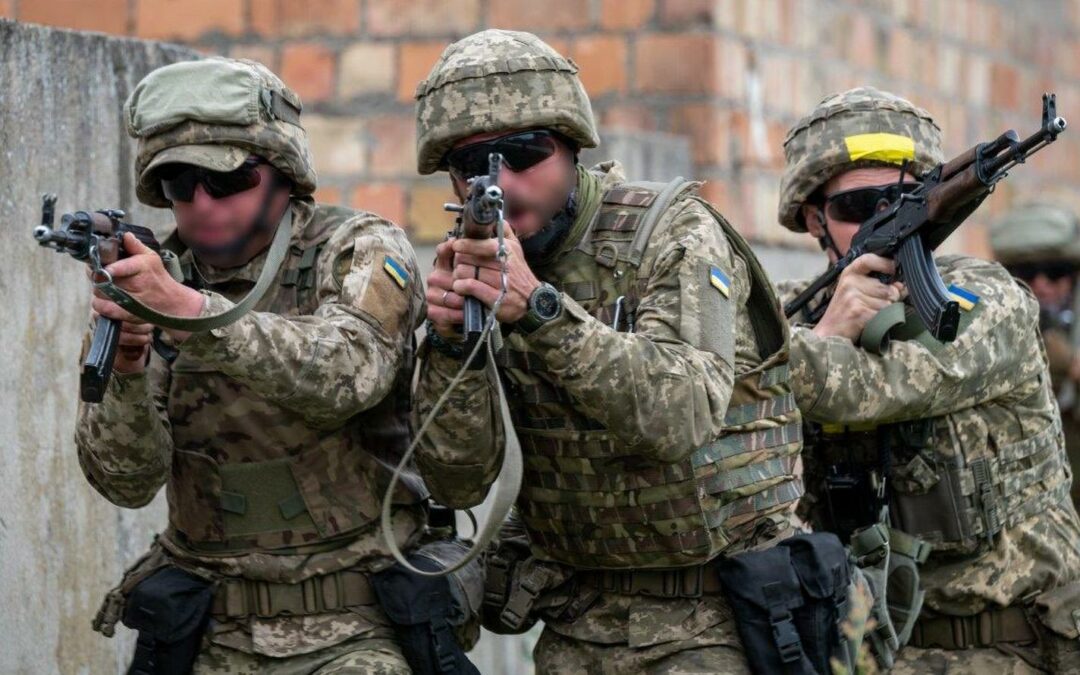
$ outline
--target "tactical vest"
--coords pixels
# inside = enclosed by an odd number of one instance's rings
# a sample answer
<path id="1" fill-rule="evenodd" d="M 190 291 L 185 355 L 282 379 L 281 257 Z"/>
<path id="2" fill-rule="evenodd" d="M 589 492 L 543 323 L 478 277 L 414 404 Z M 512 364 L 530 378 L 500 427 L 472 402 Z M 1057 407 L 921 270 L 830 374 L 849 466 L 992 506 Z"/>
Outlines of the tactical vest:
<path id="1" fill-rule="evenodd" d="M 182 351 L 171 365 L 167 407 L 174 445 L 168 495 L 170 524 L 185 545 L 197 551 L 238 551 L 316 545 L 346 539 L 379 517 L 379 504 L 392 467 L 407 447 L 410 361 L 403 369 L 390 394 L 375 406 L 355 416 L 342 429 L 322 430 L 310 427 L 300 415 L 257 394 L 234 379 Z M 277 281 L 253 310 L 288 316 L 312 315 L 319 305 L 315 294 L 321 275 L 334 272 L 319 268 L 319 253 L 336 228 L 354 214 L 351 210 L 294 201 L 294 220 L 307 223 L 299 236 L 294 235 L 290 253 L 277 275 Z M 416 503 L 423 489 L 413 477 L 400 484 L 394 500 L 400 503 Z M 251 283 L 225 283 L 209 285 L 210 289 L 234 298 L 247 291 Z M 183 266 L 190 285 L 200 287 L 190 261 Z M 343 258 L 333 264 L 347 266 L 351 260 Z"/>
<path id="2" fill-rule="evenodd" d="M 762 542 L 787 528 L 789 514 L 802 493 L 802 481 L 795 476 L 801 441 L 800 417 L 788 383 L 787 328 L 774 292 L 746 242 L 706 202 L 698 200 L 711 211 L 751 273 L 750 316 L 762 362 L 737 377 L 725 419 L 725 433 L 679 462 L 665 463 L 634 454 L 614 433 L 576 409 L 572 396 L 544 372 L 544 365 L 518 333 L 511 334 L 495 357 L 507 388 L 515 425 L 525 456 L 525 476 L 518 506 L 536 556 L 582 568 L 622 569 L 690 566 L 705 563 L 722 552 L 734 552 Z M 543 276 L 600 321 L 621 331 L 632 331 L 639 299 L 647 287 L 655 250 L 646 255 L 647 243 L 668 225 L 678 210 L 666 208 L 677 200 L 692 199 L 698 185 L 679 181 L 666 186 L 647 183 L 622 184 L 608 190 L 578 247 L 559 258 Z"/>
<path id="3" fill-rule="evenodd" d="M 974 444 L 961 439 L 973 437 L 972 421 L 961 434 L 953 415 L 935 418 L 876 425 L 848 426 L 807 422 L 804 455 L 808 496 L 798 510 L 817 528 L 838 533 L 845 542 L 853 530 L 876 523 L 887 512 L 891 527 L 931 544 L 935 552 L 966 554 L 989 550 L 994 536 L 1004 528 L 1011 528 L 1061 502 L 1069 495 L 1070 473 L 1064 456 L 1061 424 L 1057 416 L 1048 416 L 1044 429 L 1019 441 L 997 440 L 995 425 L 980 417 Z M 1031 396 L 1014 404 L 1014 409 L 997 412 L 1005 418 L 1043 414 L 1053 409 L 1048 386 L 1032 385 Z M 929 347 L 935 341 L 918 320 L 908 320 L 893 339 L 914 339 Z M 980 307 L 962 317 L 961 330 Z M 1043 489 L 1030 497 L 1032 487 L 1041 483 Z"/>

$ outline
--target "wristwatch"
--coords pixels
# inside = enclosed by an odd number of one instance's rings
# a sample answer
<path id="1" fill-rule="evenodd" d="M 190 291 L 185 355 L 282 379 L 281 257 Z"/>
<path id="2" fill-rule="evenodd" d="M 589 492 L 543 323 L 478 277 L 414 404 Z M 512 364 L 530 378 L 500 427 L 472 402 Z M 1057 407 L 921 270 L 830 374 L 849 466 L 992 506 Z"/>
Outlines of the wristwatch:
<path id="1" fill-rule="evenodd" d="M 528 301 L 528 308 L 526 314 L 516 322 L 515 327 L 521 332 L 527 335 L 533 332 L 545 324 L 555 319 L 561 315 L 563 309 L 561 293 L 549 283 L 542 283 L 531 294 Z"/>

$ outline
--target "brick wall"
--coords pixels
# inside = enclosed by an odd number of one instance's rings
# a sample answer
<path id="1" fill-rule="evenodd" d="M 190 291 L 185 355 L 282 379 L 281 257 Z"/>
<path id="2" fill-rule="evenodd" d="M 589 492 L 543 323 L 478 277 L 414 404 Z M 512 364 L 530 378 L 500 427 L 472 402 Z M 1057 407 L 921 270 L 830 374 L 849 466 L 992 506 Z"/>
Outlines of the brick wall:
<path id="1" fill-rule="evenodd" d="M 930 109 L 944 130 L 949 154 L 1013 125 L 1023 134 L 1037 124 L 1041 91 L 1055 89 L 1064 116 L 1080 111 L 1080 0 L 851 0 L 305 0 L 0 0 L 0 15 L 25 21 L 180 42 L 204 51 L 265 61 L 302 95 L 320 179 L 320 198 L 376 211 L 408 227 L 417 241 L 438 239 L 450 223 L 440 206 L 448 195 L 445 178 L 418 178 L 414 169 L 413 90 L 448 42 L 487 26 L 532 30 L 579 63 L 601 127 L 671 132 L 690 136 L 697 176 L 710 180 L 704 190 L 753 240 L 768 244 L 806 246 L 775 224 L 780 146 L 786 128 L 829 92 L 866 83 L 895 91 Z M 1059 145 L 1017 172 L 1015 183 L 1004 185 L 952 247 L 976 253 L 987 252 L 982 222 L 1007 206 L 1017 193 L 1061 185 L 1080 186 L 1079 131 L 1073 131 Z"/>

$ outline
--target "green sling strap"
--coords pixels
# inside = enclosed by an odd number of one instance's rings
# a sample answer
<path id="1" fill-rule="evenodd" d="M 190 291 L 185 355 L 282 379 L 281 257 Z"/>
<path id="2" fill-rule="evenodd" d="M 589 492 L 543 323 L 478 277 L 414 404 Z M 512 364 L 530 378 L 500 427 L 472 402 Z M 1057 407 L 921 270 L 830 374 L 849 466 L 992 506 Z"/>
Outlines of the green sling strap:
<path id="1" fill-rule="evenodd" d="M 260 300 L 272 283 L 288 250 L 292 228 L 292 211 L 291 206 L 280 221 L 262 270 L 256 284 L 246 296 L 229 309 L 216 315 L 196 317 L 182 317 L 161 313 L 143 304 L 127 293 L 113 284 L 111 276 L 103 270 L 96 271 L 105 278 L 94 283 L 95 287 L 130 313 L 150 323 L 163 328 L 192 332 L 204 332 L 231 324 L 248 312 Z M 172 262 L 166 259 L 165 263 L 171 274 L 176 278 L 174 257 Z"/>

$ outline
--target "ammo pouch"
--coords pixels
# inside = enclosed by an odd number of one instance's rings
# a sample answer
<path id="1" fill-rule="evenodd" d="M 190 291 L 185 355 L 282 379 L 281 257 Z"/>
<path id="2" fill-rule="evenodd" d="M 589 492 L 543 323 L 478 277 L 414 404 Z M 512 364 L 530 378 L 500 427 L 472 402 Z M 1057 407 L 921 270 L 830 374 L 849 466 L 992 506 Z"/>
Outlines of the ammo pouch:
<path id="1" fill-rule="evenodd" d="M 122 620 L 125 626 L 138 631 L 135 653 L 127 675 L 181 675 L 190 673 L 201 644 L 202 637 L 209 621 L 213 592 L 212 583 L 177 567 L 168 566 L 159 570 L 136 585 L 127 597 Z"/>
<path id="2" fill-rule="evenodd" d="M 840 623 L 846 619 L 851 574 L 847 552 L 834 534 L 822 532 L 792 536 L 765 550 L 742 553 L 720 561 L 716 569 L 737 623 L 737 628 L 754 673 L 797 675 L 831 672 L 830 658 L 837 655 L 843 664 L 848 661 L 841 635 Z"/>
<path id="3" fill-rule="evenodd" d="M 430 577 L 416 575 L 397 564 L 370 577 L 372 586 L 383 610 L 394 625 L 395 632 L 412 672 L 418 675 L 479 675 L 479 671 L 468 659 L 455 629 L 463 628 L 478 616 L 482 586 L 483 567 L 479 560 L 474 560 L 464 568 L 448 576 Z M 447 569 L 469 551 L 468 546 L 459 539 L 436 541 L 422 545 L 406 556 L 409 563 L 426 573 Z"/>

